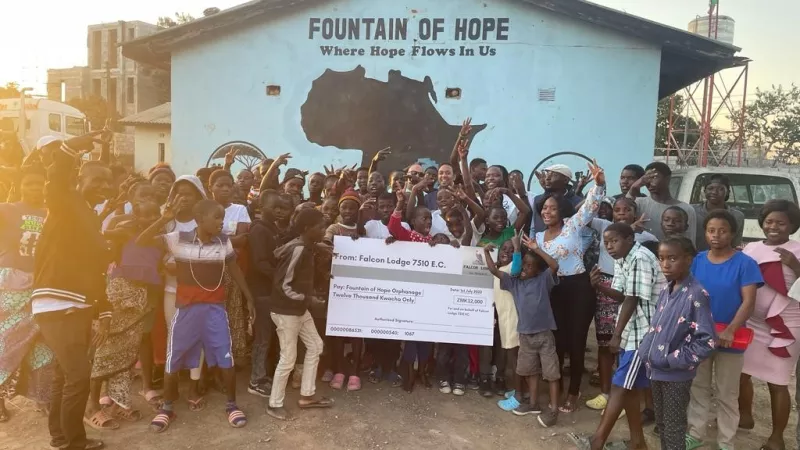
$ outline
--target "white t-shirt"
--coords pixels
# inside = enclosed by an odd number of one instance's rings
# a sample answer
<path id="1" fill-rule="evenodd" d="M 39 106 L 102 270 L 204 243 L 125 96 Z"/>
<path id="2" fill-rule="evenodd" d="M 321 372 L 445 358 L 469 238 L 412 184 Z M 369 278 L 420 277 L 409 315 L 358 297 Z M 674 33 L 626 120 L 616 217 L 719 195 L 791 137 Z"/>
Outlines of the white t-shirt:
<path id="1" fill-rule="evenodd" d="M 101 227 L 101 231 L 106 231 L 109 224 L 112 218 L 115 217 L 116 213 L 114 210 L 104 220 Z M 103 210 L 108 200 L 107 200 L 102 203 L 95 206 L 94 211 L 99 215 Z M 132 214 L 132 205 L 130 202 L 126 202 L 124 206 L 124 214 Z"/>
<path id="2" fill-rule="evenodd" d="M 437 234 L 445 234 L 448 238 L 452 240 L 456 239 L 449 230 L 440 210 L 432 211 L 432 224 L 430 233 L 432 237 Z M 476 228 L 474 222 L 470 217 L 469 222 L 473 232 L 472 239 L 470 245 L 472 246 L 476 246 L 485 231 L 485 225 L 482 223 L 480 228 Z"/>
<path id="3" fill-rule="evenodd" d="M 239 223 L 252 223 L 246 207 L 244 205 L 236 204 L 232 204 L 225 209 L 225 215 L 223 225 L 223 233 L 230 236 L 235 235 Z"/>
<path id="4" fill-rule="evenodd" d="M 197 225 L 194 219 L 187 222 L 180 222 L 176 220 L 173 220 L 174 228 L 169 230 L 169 232 L 190 232 L 196 229 Z M 177 280 L 175 276 L 167 275 L 165 277 L 165 292 L 170 293 L 176 293 L 177 289 Z M 174 257 L 171 255 L 166 258 L 165 262 L 174 262 Z"/>
<path id="5" fill-rule="evenodd" d="M 513 226 L 518 216 L 518 209 L 514 203 L 511 198 L 504 194 L 503 197 L 503 207 L 506 211 L 508 220 L 511 226 Z"/>
<path id="6" fill-rule="evenodd" d="M 388 226 L 383 224 L 382 220 L 370 220 L 365 223 L 366 238 L 384 239 L 388 238 L 391 234 L 388 229 Z M 410 227 L 407 223 L 403 222 L 401 224 L 403 228 L 410 231 Z"/>

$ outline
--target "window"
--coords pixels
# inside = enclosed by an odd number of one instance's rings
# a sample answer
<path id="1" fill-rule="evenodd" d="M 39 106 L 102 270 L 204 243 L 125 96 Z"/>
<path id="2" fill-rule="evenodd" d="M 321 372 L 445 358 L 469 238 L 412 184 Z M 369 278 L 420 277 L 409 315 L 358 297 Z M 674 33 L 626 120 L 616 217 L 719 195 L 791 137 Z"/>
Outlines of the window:
<path id="1" fill-rule="evenodd" d="M 61 116 L 58 114 L 49 114 L 48 119 L 49 129 L 53 131 L 58 132 L 60 133 L 62 129 L 61 124 Z"/>
<path id="2" fill-rule="evenodd" d="M 757 219 L 763 204 L 772 199 L 783 199 L 797 203 L 797 196 L 792 181 L 787 177 L 770 175 L 729 173 L 725 175 L 731 180 L 731 191 L 727 203 L 732 206 L 742 211 L 747 219 Z M 704 199 L 704 187 L 713 173 L 706 173 L 697 177 L 692 192 L 691 203 L 702 203 Z"/>
<path id="3" fill-rule="evenodd" d="M 86 132 L 85 121 L 83 118 L 70 116 L 65 116 L 65 128 L 66 134 L 73 136 L 81 136 Z"/>
<path id="4" fill-rule="evenodd" d="M 163 143 L 158 143 L 158 162 L 164 162 L 165 160 L 165 144 Z"/>
<path id="5" fill-rule="evenodd" d="M 669 188 L 670 194 L 671 192 L 672 197 L 677 198 L 679 197 L 679 192 L 682 180 L 683 177 L 675 175 L 670 178 Z"/>
<path id="6" fill-rule="evenodd" d="M 128 79 L 127 77 L 127 86 L 126 95 L 127 103 L 131 104 L 135 103 L 135 91 L 134 86 L 135 86 L 133 77 L 129 77 Z"/>
<path id="7" fill-rule="evenodd" d="M 102 96 L 102 91 L 101 93 L 102 85 L 101 79 L 97 78 L 92 80 L 92 92 L 93 94 L 98 96 Z"/>
<path id="8" fill-rule="evenodd" d="M 117 54 L 118 50 L 117 45 L 118 40 L 117 29 L 108 30 L 108 68 L 117 68 Z"/>

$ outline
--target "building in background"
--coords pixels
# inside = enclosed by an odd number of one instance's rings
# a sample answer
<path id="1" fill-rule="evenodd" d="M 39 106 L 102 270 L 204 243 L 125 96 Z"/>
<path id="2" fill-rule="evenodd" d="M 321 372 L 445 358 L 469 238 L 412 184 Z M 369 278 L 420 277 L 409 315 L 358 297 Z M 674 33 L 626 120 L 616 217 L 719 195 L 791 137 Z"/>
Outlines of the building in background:
<path id="1" fill-rule="evenodd" d="M 322 170 L 324 165 L 368 165 L 377 151 L 390 146 L 393 154 L 380 164 L 383 171 L 401 168 L 421 159 L 439 164 L 447 161 L 464 119 L 472 116 L 471 155 L 529 173 L 554 152 L 571 151 L 595 157 L 609 174 L 618 174 L 627 163 L 646 164 L 652 160 L 657 101 L 721 69 L 738 63 L 738 48 L 582 0 L 542 0 L 422 1 L 410 14 L 407 4 L 390 0 L 275 0 L 250 2 L 123 44 L 123 55 L 171 71 L 172 87 L 171 107 L 175 114 L 171 161 L 176 173 L 194 173 L 199 167 L 219 161 L 223 148 L 242 144 L 271 157 L 291 151 L 291 166 L 310 171 Z M 585 160 L 562 160 L 573 168 L 585 167 Z"/>
<path id="2" fill-rule="evenodd" d="M 77 98 L 85 99 L 94 96 L 103 97 L 111 109 L 116 112 L 116 117 L 125 117 L 158 106 L 166 100 L 153 69 L 122 56 L 120 45 L 125 42 L 152 34 L 160 30 L 158 26 L 140 21 L 119 21 L 115 22 L 89 25 L 87 35 L 87 66 L 48 70 L 47 98 L 65 103 Z M 123 163 L 132 164 L 134 147 L 133 127 L 126 127 L 124 132 L 116 134 L 115 153 Z M 103 124 L 92 124 L 94 128 Z"/>
<path id="3" fill-rule="evenodd" d="M 133 134 L 135 140 L 134 167 L 137 172 L 145 173 L 154 165 L 159 162 L 168 162 L 172 160 L 171 149 L 171 103 L 168 102 L 153 108 L 126 117 L 120 120 L 120 124 L 135 130 Z"/>

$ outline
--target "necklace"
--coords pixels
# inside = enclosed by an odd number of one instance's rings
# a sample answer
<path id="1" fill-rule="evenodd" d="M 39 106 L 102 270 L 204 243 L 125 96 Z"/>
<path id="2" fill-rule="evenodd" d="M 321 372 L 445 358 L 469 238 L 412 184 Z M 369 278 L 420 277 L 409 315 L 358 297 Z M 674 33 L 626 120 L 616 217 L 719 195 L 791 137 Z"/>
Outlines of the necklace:
<path id="1" fill-rule="evenodd" d="M 226 265 L 226 261 L 223 257 L 222 268 L 217 286 L 213 289 L 209 289 L 205 287 L 199 282 L 194 273 L 191 259 L 190 257 L 189 262 L 190 272 L 194 280 L 199 287 L 205 291 L 210 292 L 214 292 L 218 290 L 223 282 Z M 199 244 L 199 250 L 198 255 L 199 257 L 202 250 L 203 243 L 199 239 L 195 230 L 195 234 L 193 244 Z M 222 246 L 221 239 L 217 237 L 217 242 L 221 248 Z"/>

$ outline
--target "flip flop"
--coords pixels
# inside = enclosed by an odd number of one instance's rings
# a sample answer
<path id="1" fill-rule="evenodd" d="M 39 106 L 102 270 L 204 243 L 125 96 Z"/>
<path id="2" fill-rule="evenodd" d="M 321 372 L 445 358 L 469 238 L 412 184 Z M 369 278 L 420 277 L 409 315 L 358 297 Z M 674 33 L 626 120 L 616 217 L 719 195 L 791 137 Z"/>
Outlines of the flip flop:
<path id="1" fill-rule="evenodd" d="M 206 405 L 207 407 L 204 397 L 199 397 L 201 398 L 195 399 L 197 400 L 187 399 L 187 401 L 189 405 L 189 409 L 194 412 L 199 412 L 205 409 Z"/>
<path id="2" fill-rule="evenodd" d="M 121 426 L 118 422 L 106 414 L 105 410 L 101 410 L 96 412 L 90 417 L 83 417 L 83 422 L 90 427 L 96 430 L 102 431 L 107 430 L 116 430 Z"/>
<path id="3" fill-rule="evenodd" d="M 156 433 L 161 433 L 165 431 L 169 428 L 171 421 L 175 420 L 177 416 L 174 412 L 170 411 L 161 410 L 153 419 L 150 424 L 150 430 Z"/>
<path id="4" fill-rule="evenodd" d="M 312 400 L 311 402 L 303 404 L 298 401 L 298 407 L 302 409 L 312 409 L 329 408 L 333 406 L 335 400 L 324 397 L 320 397 L 320 398 Z"/>

